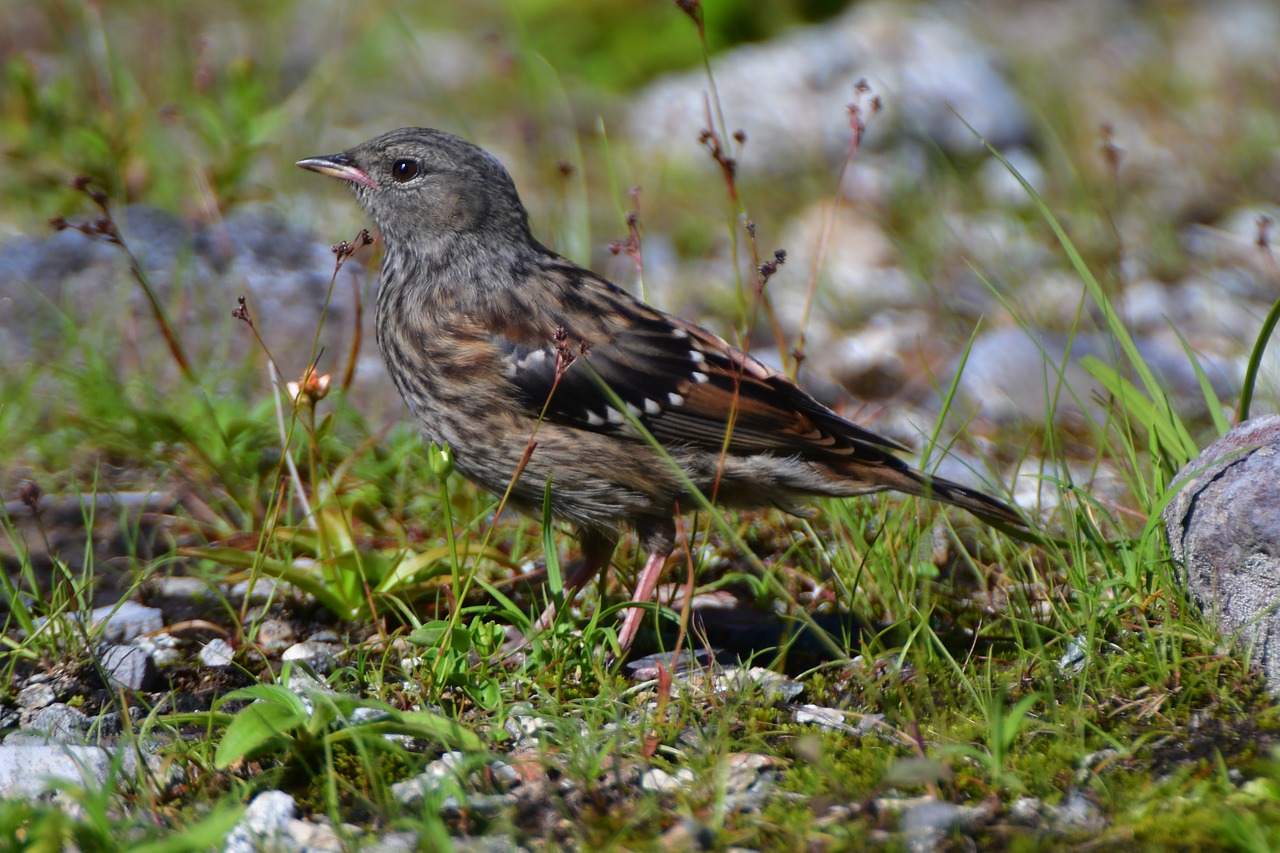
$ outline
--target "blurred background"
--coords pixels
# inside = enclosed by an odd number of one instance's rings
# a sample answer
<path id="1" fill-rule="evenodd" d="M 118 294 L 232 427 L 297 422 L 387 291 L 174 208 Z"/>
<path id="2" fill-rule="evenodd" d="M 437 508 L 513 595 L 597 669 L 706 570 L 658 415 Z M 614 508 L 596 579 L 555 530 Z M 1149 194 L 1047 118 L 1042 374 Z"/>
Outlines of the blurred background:
<path id="1" fill-rule="evenodd" d="M 375 288 L 376 249 L 363 251 L 336 279 L 329 247 L 368 225 L 346 192 L 292 164 L 403 125 L 430 125 L 467 137 L 495 153 L 513 172 L 540 240 L 659 304 L 739 341 L 793 373 L 827 402 L 917 444 L 950 398 L 950 431 L 967 427 L 978 439 L 1017 435 L 1004 462 L 1022 457 L 1049 421 L 1071 431 L 1100 411 L 1100 390 L 1076 359 L 1114 350 L 1064 251 L 1018 179 L 983 147 L 996 146 L 1056 214 L 1129 325 L 1144 355 L 1192 419 L 1210 425 L 1188 346 L 1228 403 L 1279 280 L 1267 253 L 1258 250 L 1259 219 L 1280 199 L 1280 8 L 1267 1 L 881 2 L 707 0 L 699 6 L 706 45 L 690 12 L 661 0 L 423 3 L 233 2 L 218 4 L 6 0 L 0 20 L 0 149 L 0 346 L 13 398 L 52 408 L 58 395 L 31 395 L 35 373 L 64 355 L 72 338 L 112 371 L 164 388 L 176 375 L 120 254 L 73 231 L 51 234 L 46 220 L 96 212 L 67 182 L 84 174 L 107 191 L 125 232 L 192 353 L 224 394 L 262 387 L 262 351 L 229 312 L 246 295 L 260 335 L 290 379 L 305 369 L 323 310 L 321 370 L 341 372 L 363 302 Z M 400 407 L 372 347 L 367 315 L 353 393 L 376 425 Z M 757 311 L 753 254 L 765 259 L 788 252 Z M 736 202 L 709 150 L 718 141 L 736 164 Z M 1257 411 L 1275 410 L 1275 358 L 1265 365 Z M 624 248 L 628 214 L 637 214 L 641 265 Z M 852 146 L 855 119 L 868 125 L 860 147 Z M 1063 373 L 1071 392 L 1053 391 Z"/>

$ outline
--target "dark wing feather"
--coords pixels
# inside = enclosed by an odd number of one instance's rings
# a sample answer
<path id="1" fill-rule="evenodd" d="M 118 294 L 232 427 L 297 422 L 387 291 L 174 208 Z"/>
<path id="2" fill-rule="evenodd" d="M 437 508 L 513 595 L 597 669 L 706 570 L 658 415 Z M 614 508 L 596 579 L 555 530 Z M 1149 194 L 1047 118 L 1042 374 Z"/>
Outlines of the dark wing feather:
<path id="1" fill-rule="evenodd" d="M 849 422 L 817 402 L 785 376 L 705 330 L 646 306 L 606 281 L 574 268 L 563 273 L 566 285 L 574 285 L 570 302 L 577 310 L 544 316 L 538 324 L 510 325 L 492 337 L 517 398 L 532 415 L 546 410 L 548 420 L 577 428 L 640 438 L 623 409 L 663 443 L 691 445 L 720 450 L 733 411 L 737 409 L 729 449 L 738 453 L 769 453 L 830 461 L 883 459 L 889 451 L 906 450 L 902 445 Z M 557 328 L 565 330 L 565 339 L 558 349 L 552 337 Z M 555 378 L 566 353 L 577 358 Z"/>

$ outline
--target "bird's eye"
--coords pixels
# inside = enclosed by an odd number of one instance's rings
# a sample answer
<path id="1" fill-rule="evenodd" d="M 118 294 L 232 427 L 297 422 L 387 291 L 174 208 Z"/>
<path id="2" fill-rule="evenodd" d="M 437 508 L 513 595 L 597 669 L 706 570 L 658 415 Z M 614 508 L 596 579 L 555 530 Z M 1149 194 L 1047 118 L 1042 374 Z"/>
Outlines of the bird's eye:
<path id="1" fill-rule="evenodd" d="M 418 161 L 408 158 L 396 159 L 392 167 L 392 173 L 394 180 L 401 183 L 409 181 L 419 174 L 420 168 Z"/>

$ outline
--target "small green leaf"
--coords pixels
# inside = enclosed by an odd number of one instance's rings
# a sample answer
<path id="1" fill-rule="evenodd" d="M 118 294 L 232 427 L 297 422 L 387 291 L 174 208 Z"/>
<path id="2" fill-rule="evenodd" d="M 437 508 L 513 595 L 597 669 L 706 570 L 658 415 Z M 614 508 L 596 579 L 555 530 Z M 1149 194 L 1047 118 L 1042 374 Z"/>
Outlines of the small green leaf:
<path id="1" fill-rule="evenodd" d="M 297 695 L 283 686 L 276 684 L 256 684 L 224 694 L 219 701 L 219 705 L 229 701 L 244 699 L 252 699 L 286 706 L 300 713 L 306 713 L 305 705 Z"/>
<path id="2" fill-rule="evenodd" d="M 449 621 L 435 620 L 424 624 L 410 633 L 406 638 L 409 643 L 420 646 L 434 648 L 440 645 L 449 628 Z"/>
<path id="3" fill-rule="evenodd" d="M 217 769 L 224 769 L 275 742 L 291 739 L 291 733 L 307 720 L 307 715 L 286 704 L 279 704 L 269 701 L 259 701 L 243 709 L 228 726 L 216 750 L 214 764 Z"/>
<path id="4" fill-rule="evenodd" d="M 428 711 L 401 712 L 398 721 L 388 724 L 390 732 L 440 743 L 461 750 L 478 750 L 483 746 L 479 737 L 456 721 Z"/>

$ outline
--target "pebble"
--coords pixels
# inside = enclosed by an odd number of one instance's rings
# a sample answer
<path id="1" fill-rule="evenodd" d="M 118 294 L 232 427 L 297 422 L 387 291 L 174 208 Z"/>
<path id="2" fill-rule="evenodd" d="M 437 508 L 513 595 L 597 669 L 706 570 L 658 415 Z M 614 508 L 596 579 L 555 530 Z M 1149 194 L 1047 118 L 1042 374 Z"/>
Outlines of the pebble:
<path id="1" fill-rule="evenodd" d="M 296 812 L 296 804 L 293 797 L 279 790 L 270 790 L 258 794 L 248 805 L 239 823 L 228 833 L 223 846 L 223 853 L 254 853 L 266 849 L 275 849 L 285 839 Z"/>
<path id="2" fill-rule="evenodd" d="M 856 728 L 848 723 L 848 716 L 837 709 L 808 704 L 797 706 L 793 712 L 793 720 L 799 724 L 812 724 L 826 730 L 839 731 L 851 734 L 856 733 Z"/>
<path id="3" fill-rule="evenodd" d="M 642 790 L 664 793 L 670 793 L 692 785 L 696 782 L 696 775 L 687 768 L 679 768 L 674 775 L 660 768 L 650 768 L 641 774 L 640 785 Z"/>
<path id="4" fill-rule="evenodd" d="M 1280 514 L 1275 510 L 1280 504 L 1280 415 L 1265 415 L 1235 426 L 1186 465 L 1173 482 L 1174 499 L 1165 506 L 1163 517 L 1172 553 L 1195 600 L 1224 637 L 1238 637 L 1251 647 L 1263 667 L 1271 693 L 1280 695 L 1280 582 Z"/>
<path id="5" fill-rule="evenodd" d="M 294 644 L 285 650 L 281 655 L 281 661 L 299 661 L 305 663 L 320 674 L 327 674 L 332 670 L 336 662 L 334 647 L 330 644 L 309 640 Z"/>
<path id="6" fill-rule="evenodd" d="M 38 744 L 12 745 L 7 740 L 0 744 L 0 799 L 30 798 L 65 785 L 87 785 L 94 788 L 105 784 L 111 771 L 112 757 L 106 749 L 100 747 L 59 743 L 46 745 Z"/>
<path id="7" fill-rule="evenodd" d="M 234 650 L 230 644 L 221 638 L 214 638 L 202 646 L 198 654 L 198 659 L 201 665 L 212 668 L 225 668 L 232 665 L 234 658 Z"/>
<path id="8" fill-rule="evenodd" d="M 31 710 L 42 708 L 53 704 L 56 700 L 56 696 L 52 687 L 46 683 L 29 684 L 21 689 L 16 698 L 16 704 L 20 709 Z"/>
<path id="9" fill-rule="evenodd" d="M 761 667 L 732 667 L 716 675 L 714 682 L 714 692 L 726 692 L 736 694 L 741 694 L 754 691 L 767 701 L 791 701 L 804 691 L 804 686 L 772 670 Z"/>
<path id="10" fill-rule="evenodd" d="M 161 609 L 144 606 L 128 599 L 117 604 L 95 608 L 92 612 L 91 624 L 94 628 L 102 631 L 101 639 L 105 642 L 113 644 L 126 643 L 143 635 L 161 630 L 164 626 L 163 615 Z"/>
<path id="11" fill-rule="evenodd" d="M 280 654 L 292 645 L 296 638 L 296 632 L 292 624 L 287 620 L 274 617 L 269 617 L 262 620 L 259 624 L 256 633 L 252 635 L 257 645 L 267 654 Z"/>
<path id="12" fill-rule="evenodd" d="M 362 853 L 416 853 L 420 849 L 418 833 L 403 831 L 382 833 L 379 837 L 369 839 L 367 843 L 361 846 Z M 458 849 L 457 845 L 458 839 L 452 839 L 454 843 L 454 851 Z"/>
<path id="13" fill-rule="evenodd" d="M 106 648 L 99 661 L 111 688 L 135 691 L 142 690 L 144 686 L 155 678 L 156 668 L 152 658 L 143 649 L 128 645 L 113 645 Z"/>
<path id="14" fill-rule="evenodd" d="M 89 717 L 79 710 L 64 703 L 55 703 L 45 707 L 22 713 L 20 718 L 22 729 L 6 738 L 4 743 L 9 743 L 12 738 L 24 734 L 40 741 L 67 744 L 83 744 L 91 723 Z"/>
<path id="15" fill-rule="evenodd" d="M 517 706 L 511 710 L 504 724 L 504 729 L 518 742 L 528 738 L 536 738 L 540 733 L 554 731 L 556 727 L 554 722 L 543 716 L 539 716 L 526 706 Z"/>
<path id="16" fill-rule="evenodd" d="M 416 777 L 391 785 L 391 792 L 399 801 L 408 805 L 415 805 L 423 801 L 428 793 L 438 791 L 450 781 L 456 786 L 461 784 L 460 774 L 465 766 L 466 754 L 458 751 L 447 752 L 438 759 L 432 762 Z"/>
<path id="17" fill-rule="evenodd" d="M 133 641 L 132 646 L 144 652 L 150 659 L 156 668 L 161 669 L 175 666 L 182 662 L 184 655 L 183 643 L 166 631 L 162 630 L 151 634 L 140 637 Z"/>

